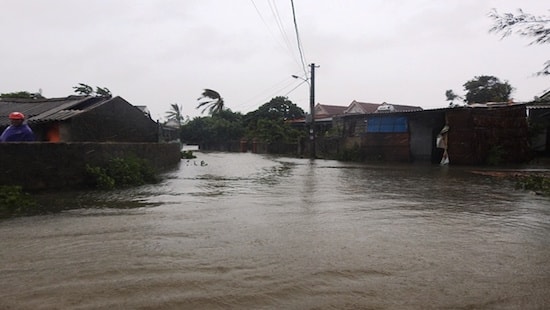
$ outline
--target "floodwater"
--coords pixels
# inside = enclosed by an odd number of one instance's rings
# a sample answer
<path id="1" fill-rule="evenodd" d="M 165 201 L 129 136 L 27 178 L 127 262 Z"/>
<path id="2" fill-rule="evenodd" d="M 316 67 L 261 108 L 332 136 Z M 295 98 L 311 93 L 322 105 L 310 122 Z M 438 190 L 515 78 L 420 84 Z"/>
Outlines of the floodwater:
<path id="1" fill-rule="evenodd" d="M 160 184 L 115 192 L 76 194 L 61 201 L 74 209 L 49 215 L 0 220 L 0 309 L 550 309 L 550 199 L 515 189 L 511 182 L 473 174 L 466 168 L 423 165 L 366 165 L 329 161 L 272 157 L 246 153 L 196 153 L 198 159 L 185 161 Z"/>

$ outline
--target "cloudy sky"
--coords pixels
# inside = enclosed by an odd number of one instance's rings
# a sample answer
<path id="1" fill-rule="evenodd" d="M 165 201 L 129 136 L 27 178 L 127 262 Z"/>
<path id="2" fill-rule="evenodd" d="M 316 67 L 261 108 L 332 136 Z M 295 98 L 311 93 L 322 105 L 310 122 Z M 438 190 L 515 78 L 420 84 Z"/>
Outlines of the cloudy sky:
<path id="1" fill-rule="evenodd" d="M 550 45 L 529 45 L 530 39 L 513 36 L 502 40 L 498 34 L 489 33 L 492 22 L 487 15 L 494 7 L 499 12 L 515 12 L 519 8 L 536 15 L 549 15 L 550 6 L 545 1 L 531 0 L 293 0 L 304 62 L 300 58 L 290 0 L 48 0 L 1 0 L 0 21 L 0 93 L 22 91 L 41 92 L 46 97 L 63 97 L 74 93 L 72 87 L 80 83 L 108 88 L 134 105 L 147 105 L 154 119 L 163 119 L 173 103 L 182 104 L 184 115 L 198 116 L 197 99 L 205 87 L 220 92 L 230 110 L 246 113 L 253 110 L 276 96 L 286 96 L 305 110 L 309 110 L 308 85 L 290 75 L 307 76 L 308 64 L 320 65 L 315 71 L 316 103 L 347 106 L 354 100 L 375 103 L 385 102 L 434 108 L 446 107 L 445 92 L 449 88 L 462 95 L 464 83 L 478 75 L 493 75 L 515 87 L 512 97 L 517 101 L 528 101 L 550 88 L 550 78 L 533 76 L 550 58 Z"/>

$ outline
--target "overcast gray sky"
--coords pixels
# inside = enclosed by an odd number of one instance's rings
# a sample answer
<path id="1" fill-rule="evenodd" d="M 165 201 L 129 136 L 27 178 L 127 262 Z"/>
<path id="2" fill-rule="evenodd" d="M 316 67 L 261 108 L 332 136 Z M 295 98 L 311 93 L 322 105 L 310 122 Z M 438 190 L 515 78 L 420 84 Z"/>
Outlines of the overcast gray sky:
<path id="1" fill-rule="evenodd" d="M 0 72 L 0 93 L 41 90 L 47 98 L 73 95 L 72 87 L 80 83 L 108 88 L 134 105 L 147 105 L 154 119 L 163 119 L 173 103 L 182 104 L 184 115 L 198 116 L 197 99 L 205 87 L 219 91 L 230 110 L 248 113 L 276 96 L 286 96 L 305 110 L 309 110 L 309 87 L 290 75 L 306 76 L 296 41 L 290 0 L 58 0 L 0 0 Z M 515 12 L 519 8 L 536 15 L 549 15 L 548 2 L 538 0 L 341 0 L 294 0 L 297 23 L 306 65 L 316 62 L 316 103 L 347 106 L 354 100 L 375 103 L 385 102 L 434 108 L 446 107 L 445 92 L 449 88 L 462 95 L 464 82 L 480 75 L 493 75 L 515 87 L 512 97 L 517 101 L 528 101 L 550 88 L 550 78 L 533 76 L 550 58 L 550 45 L 529 45 L 530 39 L 512 36 L 501 40 L 500 35 L 487 32 L 493 22 L 487 16 L 493 7 L 500 12 Z"/>

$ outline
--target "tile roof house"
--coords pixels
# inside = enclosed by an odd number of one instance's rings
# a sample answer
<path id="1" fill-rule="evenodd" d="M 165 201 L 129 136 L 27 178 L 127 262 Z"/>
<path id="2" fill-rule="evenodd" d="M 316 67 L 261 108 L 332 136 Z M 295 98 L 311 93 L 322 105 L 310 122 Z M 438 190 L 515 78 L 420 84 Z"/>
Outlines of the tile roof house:
<path id="1" fill-rule="evenodd" d="M 351 114 L 364 114 L 388 112 L 407 112 L 422 111 L 423 109 L 417 106 L 400 105 L 390 104 L 384 102 L 380 104 L 374 103 L 367 103 L 354 100 L 348 106 L 328 105 L 318 103 L 315 107 L 315 116 L 316 122 L 325 121 L 331 121 L 333 117 Z"/>
<path id="2" fill-rule="evenodd" d="M 318 103 L 315 107 L 315 117 L 316 119 L 320 119 L 332 117 L 338 115 L 343 114 L 347 107 L 345 106 L 330 105 L 322 104 Z"/>
<path id="3" fill-rule="evenodd" d="M 358 102 L 360 101 L 353 100 L 349 106 L 345 109 L 344 114 L 365 114 L 387 112 L 407 112 L 420 111 L 424 110 L 420 107 L 416 106 L 401 105 L 391 104 L 384 102 L 380 104 L 374 103 Z"/>
<path id="4" fill-rule="evenodd" d="M 8 98 L 0 100 L 0 129 L 2 130 L 9 125 L 8 114 L 14 111 L 22 112 L 26 117 L 26 121 L 35 133 L 36 141 L 63 142 L 158 142 L 158 124 L 145 112 L 143 107 L 136 107 L 120 97 L 67 96 L 69 97 L 32 100 L 33 99 L 16 99 Z"/>

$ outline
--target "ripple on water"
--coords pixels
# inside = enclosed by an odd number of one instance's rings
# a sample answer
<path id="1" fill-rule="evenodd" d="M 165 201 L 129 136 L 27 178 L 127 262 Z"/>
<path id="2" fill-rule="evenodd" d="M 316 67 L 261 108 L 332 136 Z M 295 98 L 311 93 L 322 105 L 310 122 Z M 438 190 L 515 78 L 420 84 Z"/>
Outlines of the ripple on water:
<path id="1" fill-rule="evenodd" d="M 284 158 L 245 153 L 197 153 L 197 162 L 204 161 L 206 165 L 184 164 L 159 184 L 108 193 L 55 197 L 60 204 L 86 202 L 86 206 L 50 215 L 0 221 L 0 275 L 0 308 L 25 309 L 105 309 L 109 308 L 176 309 L 351 309 L 374 308 L 399 309 L 452 308 L 544 309 L 549 304 L 550 276 L 550 212 L 548 198 L 517 191 L 508 183 L 469 173 L 467 169 L 433 166 L 349 164 L 332 161 Z"/>

